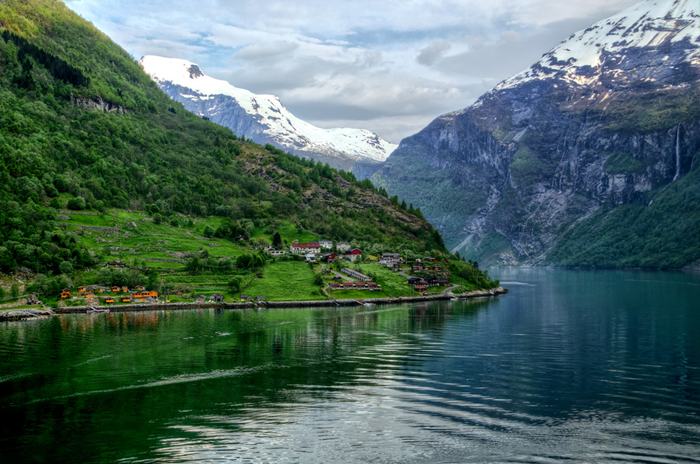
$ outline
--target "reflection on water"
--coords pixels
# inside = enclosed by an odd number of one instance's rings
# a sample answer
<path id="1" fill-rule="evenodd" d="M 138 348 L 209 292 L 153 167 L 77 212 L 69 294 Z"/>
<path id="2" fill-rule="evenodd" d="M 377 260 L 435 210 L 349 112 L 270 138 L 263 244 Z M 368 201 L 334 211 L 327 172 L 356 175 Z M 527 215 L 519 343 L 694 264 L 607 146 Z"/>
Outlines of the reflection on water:
<path id="1" fill-rule="evenodd" d="M 512 290 L 508 296 L 493 300 L 369 308 L 232 312 L 204 311 L 78 316 L 0 326 L 0 455 L 2 462 L 61 461 L 110 462 L 188 462 L 221 461 L 283 462 L 619 462 L 700 462 L 700 278 L 686 275 L 614 272 L 568 272 L 545 270 L 499 270 L 500 277 Z"/>

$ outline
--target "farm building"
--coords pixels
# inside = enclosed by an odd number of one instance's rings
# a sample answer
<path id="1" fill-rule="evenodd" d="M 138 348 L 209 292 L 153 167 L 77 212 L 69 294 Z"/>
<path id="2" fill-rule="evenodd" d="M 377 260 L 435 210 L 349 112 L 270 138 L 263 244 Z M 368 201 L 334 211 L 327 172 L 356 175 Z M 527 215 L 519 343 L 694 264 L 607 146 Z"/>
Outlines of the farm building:
<path id="1" fill-rule="evenodd" d="M 358 249 L 352 249 L 344 254 L 344 259 L 354 262 L 358 261 L 362 256 L 362 251 Z"/>
<path id="2" fill-rule="evenodd" d="M 381 287 L 377 284 L 373 282 L 339 282 L 329 284 L 329 287 L 333 290 L 359 290 L 376 291 L 380 291 Z"/>
<path id="3" fill-rule="evenodd" d="M 359 281 L 364 282 L 371 282 L 372 278 L 366 275 L 352 269 L 347 268 L 343 268 L 341 272 Z"/>
<path id="4" fill-rule="evenodd" d="M 290 246 L 290 250 L 293 255 L 321 254 L 321 245 L 317 242 L 301 243 L 295 242 Z"/>

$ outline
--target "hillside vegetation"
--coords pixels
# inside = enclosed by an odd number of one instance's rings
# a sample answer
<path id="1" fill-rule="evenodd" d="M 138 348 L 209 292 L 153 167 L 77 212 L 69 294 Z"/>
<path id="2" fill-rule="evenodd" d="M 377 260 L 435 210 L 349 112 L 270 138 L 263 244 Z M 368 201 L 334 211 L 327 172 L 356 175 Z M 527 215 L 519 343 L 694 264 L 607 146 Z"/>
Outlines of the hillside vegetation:
<path id="1" fill-rule="evenodd" d="M 0 212 L 0 271 L 11 272 L 21 268 L 57 272 L 64 261 L 77 268 L 93 265 L 95 258 L 55 221 L 57 208 L 104 211 L 108 207 L 143 211 L 166 218 L 176 213 L 196 217 L 218 216 L 235 222 L 250 221 L 254 227 L 269 227 L 283 220 L 332 239 L 347 240 L 354 238 L 423 250 L 444 251 L 439 235 L 413 210 L 409 211 L 365 183 L 358 183 L 353 176 L 313 162 L 303 161 L 269 147 L 265 148 L 239 139 L 227 130 L 194 116 L 162 94 L 129 55 L 59 2 L 50 0 L 11 0 L 0 3 Z"/>
<path id="2" fill-rule="evenodd" d="M 417 210 L 354 176 L 315 162 L 298 159 L 271 146 L 260 146 L 235 136 L 230 131 L 190 114 L 160 91 L 127 53 L 57 0 L 10 0 L 0 3 L 0 274 L 0 302 L 34 291 L 51 303 L 62 289 L 91 284 L 132 286 L 143 285 L 168 293 L 172 299 L 217 294 L 235 297 L 248 288 L 273 298 L 329 298 L 323 292 L 323 283 L 306 263 L 293 260 L 271 263 L 261 251 L 278 237 L 283 248 L 295 240 L 307 241 L 321 239 L 349 242 L 376 255 L 389 250 L 411 256 L 448 256 L 441 238 Z M 469 288 L 498 285 L 475 267 L 464 262 L 456 275 L 468 276 Z M 393 278 L 409 291 L 404 278 Z"/>

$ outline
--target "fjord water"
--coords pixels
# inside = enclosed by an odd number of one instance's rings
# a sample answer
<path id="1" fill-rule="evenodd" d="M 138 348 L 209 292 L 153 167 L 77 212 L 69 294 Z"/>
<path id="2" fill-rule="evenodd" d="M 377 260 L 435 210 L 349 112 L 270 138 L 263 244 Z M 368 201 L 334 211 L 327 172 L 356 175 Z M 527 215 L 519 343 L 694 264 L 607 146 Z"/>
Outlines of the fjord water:
<path id="1" fill-rule="evenodd" d="M 700 277 L 685 274 L 504 269 L 495 271 L 512 293 L 493 300 L 347 309 L 164 312 L 75 316 L 0 325 L 0 462 L 535 462 L 700 462 Z"/>

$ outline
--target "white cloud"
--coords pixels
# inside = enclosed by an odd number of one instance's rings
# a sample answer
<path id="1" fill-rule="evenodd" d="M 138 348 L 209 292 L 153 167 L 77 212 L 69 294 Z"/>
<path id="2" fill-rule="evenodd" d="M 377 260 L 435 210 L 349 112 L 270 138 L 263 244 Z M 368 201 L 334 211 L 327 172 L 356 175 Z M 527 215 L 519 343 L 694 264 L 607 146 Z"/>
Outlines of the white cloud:
<path id="1" fill-rule="evenodd" d="M 439 114 L 466 106 L 494 84 L 527 66 L 559 41 L 593 21 L 631 4 L 635 0 L 593 0 L 569 2 L 558 0 L 429 0 L 300 0 L 296 2 L 272 0 L 65 0 L 68 5 L 94 23 L 135 56 L 154 54 L 184 58 L 199 63 L 205 72 L 256 92 L 277 94 L 296 113 L 326 127 L 339 123 L 372 129 L 395 141 L 417 131 Z"/>

